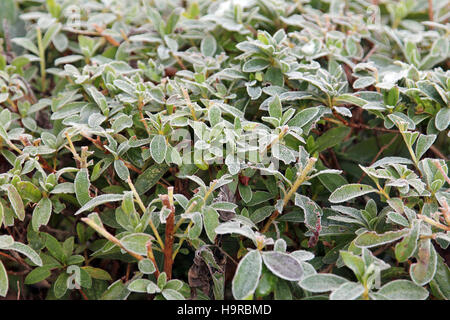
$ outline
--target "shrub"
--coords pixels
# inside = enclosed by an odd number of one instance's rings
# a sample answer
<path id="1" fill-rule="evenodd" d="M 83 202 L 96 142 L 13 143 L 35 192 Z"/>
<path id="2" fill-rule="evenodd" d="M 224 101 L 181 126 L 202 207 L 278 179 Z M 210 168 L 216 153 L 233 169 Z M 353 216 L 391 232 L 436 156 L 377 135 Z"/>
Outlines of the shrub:
<path id="1" fill-rule="evenodd" d="M 448 256 L 450 222 L 448 166 L 450 107 L 448 3 L 443 0 L 325 1 L 251 0 L 243 2 L 202 0 L 183 1 L 5 0 L 1 4 L 0 101 L 0 296 L 12 299 L 156 299 L 450 299 Z"/>

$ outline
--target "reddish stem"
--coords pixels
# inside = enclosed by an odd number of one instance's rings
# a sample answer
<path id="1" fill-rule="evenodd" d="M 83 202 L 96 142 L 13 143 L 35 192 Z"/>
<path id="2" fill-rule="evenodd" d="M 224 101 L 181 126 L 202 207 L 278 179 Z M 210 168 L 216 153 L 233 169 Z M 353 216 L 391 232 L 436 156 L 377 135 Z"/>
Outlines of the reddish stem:
<path id="1" fill-rule="evenodd" d="M 167 279 L 171 279 L 172 275 L 173 257 L 173 247 L 174 237 L 175 215 L 175 207 L 170 205 L 169 197 L 166 195 L 160 195 L 163 205 L 171 210 L 171 212 L 168 216 L 166 220 L 165 238 L 164 257 L 164 271 L 167 275 Z"/>

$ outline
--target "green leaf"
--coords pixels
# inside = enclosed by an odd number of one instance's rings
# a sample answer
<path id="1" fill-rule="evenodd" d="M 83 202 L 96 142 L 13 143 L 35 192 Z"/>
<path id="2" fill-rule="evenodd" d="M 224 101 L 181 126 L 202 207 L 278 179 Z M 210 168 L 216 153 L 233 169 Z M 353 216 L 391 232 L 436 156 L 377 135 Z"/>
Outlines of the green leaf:
<path id="1" fill-rule="evenodd" d="M 161 290 L 155 283 L 151 281 L 147 286 L 146 291 L 149 294 L 154 294 L 160 292 L 161 292 Z"/>
<path id="2" fill-rule="evenodd" d="M 128 218 L 132 218 L 136 217 L 137 221 L 138 219 L 136 216 L 136 212 L 134 204 L 134 197 L 132 192 L 131 191 L 129 192 L 125 192 L 124 194 L 124 198 L 122 202 L 121 208 Z"/>
<path id="3" fill-rule="evenodd" d="M 111 127 L 114 131 L 116 133 L 118 133 L 127 128 L 129 128 L 133 126 L 133 122 L 131 118 L 130 117 L 126 115 L 123 115 L 114 120 L 114 121 Z"/>
<path id="4" fill-rule="evenodd" d="M 149 259 L 143 259 L 139 261 L 138 265 L 139 271 L 143 273 L 144 274 L 153 274 L 156 270 L 156 268 L 153 262 Z"/>
<path id="5" fill-rule="evenodd" d="M 121 279 L 119 279 L 116 281 L 108 287 L 106 291 L 101 295 L 100 300 L 123 300 L 129 295 L 129 291 Z"/>
<path id="6" fill-rule="evenodd" d="M 271 63 L 267 60 L 260 58 L 253 58 L 245 63 L 243 66 L 243 67 L 242 71 L 247 72 L 254 72 L 261 71 L 267 68 L 270 64 Z"/>
<path id="7" fill-rule="evenodd" d="M 150 144 L 150 151 L 153 159 L 159 164 L 161 164 L 164 160 L 166 155 L 167 147 L 166 140 L 164 136 L 162 135 L 156 135 L 152 140 Z"/>
<path id="8" fill-rule="evenodd" d="M 91 199 L 89 190 L 90 186 L 89 175 L 87 168 L 83 168 L 78 171 L 74 181 L 74 185 L 76 197 L 80 205 L 82 206 L 89 202 Z"/>
<path id="9" fill-rule="evenodd" d="M 417 285 L 413 282 L 408 280 L 396 280 L 388 283 L 381 288 L 378 293 L 383 295 L 392 300 L 425 300 L 429 294 L 427 290 Z"/>
<path id="10" fill-rule="evenodd" d="M 47 225 L 50 219 L 52 211 L 52 203 L 50 199 L 45 197 L 38 202 L 33 211 L 32 222 L 32 226 L 35 231 L 38 231 L 40 226 L 43 225 Z"/>
<path id="11" fill-rule="evenodd" d="M 221 114 L 221 110 L 218 106 L 214 104 L 213 106 L 208 109 L 208 117 L 211 127 L 213 127 L 217 124 L 222 120 Z"/>
<path id="12" fill-rule="evenodd" d="M 92 279 L 90 275 L 86 270 L 82 269 L 80 269 L 80 283 L 81 287 L 88 289 L 92 287 Z"/>
<path id="13" fill-rule="evenodd" d="M 89 210 L 102 204 L 115 201 L 122 201 L 124 196 L 122 195 L 124 194 L 104 194 L 93 198 L 80 208 L 75 214 L 76 215 Z"/>
<path id="14" fill-rule="evenodd" d="M 344 202 L 357 197 L 370 193 L 375 192 L 379 192 L 371 186 L 360 184 L 347 184 L 336 189 L 329 197 L 329 201 L 333 203 L 339 203 Z"/>
<path id="15" fill-rule="evenodd" d="M 417 159 L 420 160 L 420 159 L 425 152 L 431 147 L 436 139 L 436 135 L 432 134 L 430 135 L 426 135 L 420 134 L 419 138 L 417 140 L 415 148 L 415 154 Z"/>
<path id="16" fill-rule="evenodd" d="M 45 245 L 46 247 L 53 256 L 61 262 L 64 262 L 66 258 L 63 248 L 61 244 L 56 238 L 49 234 L 46 234 L 46 241 Z"/>
<path id="17" fill-rule="evenodd" d="M 193 240 L 198 238 L 200 235 L 202 231 L 203 227 L 203 217 L 200 213 L 196 212 L 189 214 L 189 217 L 194 224 L 188 231 L 188 235 L 189 239 Z"/>
<path id="18" fill-rule="evenodd" d="M 147 293 L 147 288 L 151 283 L 151 281 L 147 279 L 135 279 L 137 280 L 133 280 L 128 286 L 128 290 L 132 291 L 133 292 Z"/>
<path id="19" fill-rule="evenodd" d="M 417 242 L 419 238 L 420 226 L 420 220 L 414 220 L 411 229 L 408 234 L 404 237 L 402 241 L 398 243 L 395 247 L 395 256 L 399 262 L 404 262 L 410 258 L 414 253 L 417 247 Z"/>
<path id="20" fill-rule="evenodd" d="M 161 289 L 163 289 L 165 286 L 167 282 L 167 276 L 166 272 L 161 272 L 157 280 L 157 286 Z"/>
<path id="21" fill-rule="evenodd" d="M 36 55 L 37 56 L 39 56 L 39 51 L 36 45 L 29 39 L 24 37 L 19 37 L 21 38 L 15 38 L 11 40 L 14 43 L 30 51 Z"/>
<path id="22" fill-rule="evenodd" d="M 375 78 L 368 76 L 370 77 L 362 77 L 357 79 L 353 84 L 353 88 L 358 89 L 360 89 L 365 88 L 370 86 L 376 82 Z"/>
<path id="23" fill-rule="evenodd" d="M 318 113 L 319 113 L 319 109 L 316 107 L 310 107 L 312 108 L 307 108 L 299 112 L 288 122 L 288 126 L 291 127 L 302 127 L 315 118 Z"/>
<path id="24" fill-rule="evenodd" d="M 164 289 L 172 289 L 176 291 L 178 291 L 182 289 L 184 284 L 181 280 L 176 279 L 172 279 L 171 281 L 170 279 L 164 287 Z"/>
<path id="25" fill-rule="evenodd" d="M 266 296 L 272 292 L 277 281 L 275 276 L 264 267 L 263 266 L 263 271 L 257 288 L 256 291 L 257 296 L 261 296 L 262 297 Z"/>
<path id="26" fill-rule="evenodd" d="M 24 281 L 25 284 L 34 284 L 42 281 L 46 279 L 51 275 L 51 270 L 47 267 L 38 267 L 34 269 L 26 276 L 26 277 Z"/>
<path id="27" fill-rule="evenodd" d="M 338 188 L 346 184 L 348 184 L 348 182 L 345 178 L 338 174 L 330 173 L 323 173 L 325 174 L 321 174 L 317 177 L 324 186 L 331 192 L 335 191 Z"/>
<path id="28" fill-rule="evenodd" d="M 252 296 L 258 285 L 259 279 L 261 275 L 262 267 L 262 258 L 260 253 L 257 249 L 246 254 L 240 261 L 233 279 L 232 284 L 232 291 L 233 295 L 236 300 L 242 300 Z"/>
<path id="29" fill-rule="evenodd" d="M 365 270 L 365 266 L 364 262 L 362 258 L 357 256 L 350 252 L 346 251 L 340 251 L 340 255 L 345 265 L 352 270 L 359 280 L 364 274 Z"/>
<path id="30" fill-rule="evenodd" d="M 75 190 L 74 183 L 65 182 L 63 183 L 57 184 L 51 191 L 50 193 L 53 194 L 62 194 L 75 193 Z"/>
<path id="31" fill-rule="evenodd" d="M 52 42 L 56 49 L 57 50 L 60 52 L 64 52 L 68 47 L 69 41 L 67 37 L 64 33 L 59 33 L 55 35 L 55 36 L 52 40 Z"/>
<path id="32" fill-rule="evenodd" d="M 405 46 L 405 56 L 406 58 L 409 63 L 415 65 L 413 66 L 418 66 L 419 64 L 420 59 L 420 55 L 416 45 L 415 43 L 409 40 L 407 40 Z"/>
<path id="33" fill-rule="evenodd" d="M 6 21 L 11 24 L 16 22 L 17 20 L 17 8 L 14 0 L 3 0 L 2 3 L 2 9 L 0 12 L 0 20 L 2 21 Z M 0 32 L 4 33 L 3 29 L 3 25 L 1 25 L 0 28 Z"/>
<path id="34" fill-rule="evenodd" d="M 435 274 L 433 280 L 431 280 L 430 285 L 433 295 L 441 299 L 450 300 L 450 269 L 439 255 L 437 255 L 437 265 Z"/>
<path id="35" fill-rule="evenodd" d="M 13 250 L 22 254 L 29 258 L 33 263 L 39 266 L 42 266 L 43 264 L 42 260 L 36 251 L 29 247 L 29 246 L 19 242 L 14 242 L 14 243 L 6 249 L 11 250 Z"/>
<path id="36" fill-rule="evenodd" d="M 364 288 L 362 284 L 358 283 L 350 282 L 349 282 L 342 284 L 340 287 L 333 291 L 330 295 L 330 300 L 354 300 L 361 296 L 364 292 Z"/>
<path id="37" fill-rule="evenodd" d="M 120 241 L 124 247 L 125 248 L 130 251 L 137 254 L 145 256 L 147 255 L 147 249 L 146 244 L 154 238 L 151 235 L 143 233 L 135 233 L 133 234 L 127 235 L 120 240 Z"/>
<path id="38" fill-rule="evenodd" d="M 112 279 L 108 272 L 102 269 L 89 266 L 85 266 L 81 268 L 88 273 L 93 279 L 104 280 L 108 281 L 112 280 Z"/>
<path id="39" fill-rule="evenodd" d="M 381 234 L 377 234 L 376 232 L 366 232 L 359 235 L 355 240 L 355 245 L 359 247 L 364 247 L 368 248 L 377 246 L 393 242 L 404 237 L 410 230 L 400 230 L 398 231 L 392 231 Z"/>
<path id="40" fill-rule="evenodd" d="M 46 32 L 42 40 L 42 46 L 44 49 L 45 50 L 48 46 L 50 43 L 61 29 L 62 25 L 59 23 L 55 23 L 50 26 Z"/>
<path id="41" fill-rule="evenodd" d="M 165 33 L 167 34 L 171 34 L 175 29 L 177 22 L 179 21 L 180 15 L 183 10 L 182 8 L 175 8 L 168 18 L 166 19 L 167 24 L 165 28 Z"/>
<path id="42" fill-rule="evenodd" d="M 369 102 L 356 96 L 351 94 L 343 94 L 335 98 L 336 105 L 337 104 L 348 104 L 348 103 L 359 106 L 360 107 L 362 107 Z"/>
<path id="43" fill-rule="evenodd" d="M 121 180 L 122 179 L 123 181 L 127 181 L 130 175 L 128 168 L 126 166 L 122 160 L 119 159 L 114 161 L 114 166 L 115 170 Z"/>
<path id="44" fill-rule="evenodd" d="M 5 297 L 6 297 L 7 291 L 8 293 L 9 283 L 8 276 L 5 268 L 1 260 L 0 263 L 0 296 Z"/>
<path id="45" fill-rule="evenodd" d="M 166 289 L 162 290 L 162 294 L 166 300 L 186 300 L 182 294 L 177 291 L 176 291 L 172 289 Z"/>
<path id="46" fill-rule="evenodd" d="M 239 184 L 238 187 L 239 193 L 242 199 L 245 203 L 249 203 L 247 202 L 251 201 L 253 195 L 251 187 L 247 185 L 248 186 L 242 185 L 244 184 Z"/>
<path id="47" fill-rule="evenodd" d="M 399 94 L 400 92 L 398 87 L 397 86 L 393 86 L 388 92 L 386 96 L 385 94 L 385 104 L 389 105 L 390 106 L 396 106 L 399 100 Z"/>
<path id="48" fill-rule="evenodd" d="M 268 252 L 263 252 L 262 256 L 264 263 L 269 270 L 277 276 L 285 280 L 292 281 L 296 281 L 300 280 L 303 276 L 303 270 L 302 266 L 298 260 L 291 256 L 285 253 L 274 251 L 270 251 Z"/>
<path id="49" fill-rule="evenodd" d="M 57 66 L 63 64 L 70 64 L 83 59 L 83 56 L 81 55 L 67 55 L 69 56 L 65 56 L 55 59 L 54 63 L 56 67 Z"/>
<path id="50" fill-rule="evenodd" d="M 152 188 L 164 175 L 168 171 L 169 167 L 167 164 L 163 163 L 161 164 L 156 164 L 148 168 L 140 175 L 138 177 L 135 183 L 135 187 L 137 191 L 140 195 L 146 192 Z"/>
<path id="51" fill-rule="evenodd" d="M 441 96 L 433 83 L 427 80 L 423 80 L 425 81 L 418 81 L 416 84 L 418 89 L 429 98 L 433 100 L 443 106 L 447 108 L 448 108 L 447 104 L 446 103 Z M 447 124 L 448 126 L 448 121 Z"/>
<path id="52" fill-rule="evenodd" d="M 342 277 L 332 274 L 315 274 L 304 278 L 299 284 L 302 288 L 308 291 L 315 293 L 319 293 L 331 291 L 338 289 L 342 285 L 349 282 L 348 280 Z"/>
<path id="53" fill-rule="evenodd" d="M 95 102 L 105 116 L 108 116 L 109 112 L 109 108 L 108 108 L 105 96 L 93 86 L 91 85 L 87 85 L 83 88 L 85 88 L 85 90 L 91 97 Z"/>
<path id="54" fill-rule="evenodd" d="M 8 195 L 8 199 L 9 199 L 14 212 L 19 219 L 19 220 L 23 221 L 25 218 L 25 210 L 23 202 L 17 190 L 13 185 L 10 184 L 3 188 L 7 189 L 6 190 Z"/>
<path id="55" fill-rule="evenodd" d="M 0 235 L 0 248 L 3 249 L 9 247 L 14 244 L 15 241 L 14 240 L 12 236 L 8 235 Z"/>
<path id="56" fill-rule="evenodd" d="M 247 205 L 247 206 L 251 207 L 265 202 L 271 199 L 273 199 L 274 196 L 268 192 L 262 191 L 256 191 L 255 193 L 254 191 L 252 198 L 248 204 Z"/>
<path id="57" fill-rule="evenodd" d="M 204 56 L 207 56 L 212 57 L 216 51 L 217 49 L 217 45 L 216 41 L 214 37 L 210 35 L 208 35 L 202 40 L 201 45 L 201 51 Z"/>
<path id="58" fill-rule="evenodd" d="M 216 228 L 219 224 L 219 215 L 217 211 L 215 209 L 208 206 L 203 209 L 203 215 L 204 227 L 209 240 L 210 240 L 213 244 L 216 236 L 215 230 Z"/>
<path id="59" fill-rule="evenodd" d="M 85 260 L 85 258 L 81 255 L 70 255 L 71 253 L 72 252 L 68 253 L 66 251 L 66 256 L 69 256 L 66 261 L 67 265 L 75 265 L 83 263 Z"/>
<path id="60" fill-rule="evenodd" d="M 293 299 L 290 287 L 287 281 L 281 279 L 277 281 L 276 282 L 274 290 L 274 299 L 277 300 L 293 300 Z"/>
<path id="61" fill-rule="evenodd" d="M 450 122 L 450 107 L 444 107 L 440 109 L 436 115 L 435 120 L 435 124 L 436 128 L 440 131 L 443 131 L 449 126 Z"/>
<path id="62" fill-rule="evenodd" d="M 430 282 L 434 277 L 436 273 L 437 269 L 438 260 L 438 256 L 434 247 L 431 243 L 430 239 L 424 239 L 419 241 L 418 249 L 416 257 L 417 257 L 417 263 L 412 264 L 409 270 L 411 279 L 418 285 L 423 286 Z"/>
<path id="63" fill-rule="evenodd" d="M 251 215 L 251 219 L 254 223 L 258 223 L 264 220 L 270 216 L 274 211 L 275 210 L 273 206 L 265 206 L 255 210 Z"/>
<path id="64" fill-rule="evenodd" d="M 284 76 L 282 70 L 279 68 L 271 66 L 266 71 L 264 75 L 264 81 L 272 83 L 272 85 L 279 86 L 283 86 L 284 82 Z"/>
<path id="65" fill-rule="evenodd" d="M 62 271 L 56 280 L 53 285 L 53 289 L 55 297 L 59 299 L 60 298 L 64 296 L 67 291 L 67 281 L 69 277 L 69 276 L 67 273 L 63 272 Z"/>
<path id="66" fill-rule="evenodd" d="M 268 105 L 269 115 L 272 117 L 280 120 L 282 116 L 282 105 L 279 96 L 276 94 L 269 103 Z"/>
<path id="67" fill-rule="evenodd" d="M 130 292 L 122 281 L 123 280 L 119 279 L 112 284 L 104 291 L 99 300 L 123 300 L 127 298 L 130 293 Z"/>
<path id="68" fill-rule="evenodd" d="M 347 127 L 338 127 L 328 130 L 316 140 L 314 148 L 311 151 L 311 153 L 316 152 L 321 152 L 338 144 L 342 142 L 345 137 L 349 134 L 351 129 Z"/>
<path id="69" fill-rule="evenodd" d="M 28 200 L 34 203 L 36 203 L 40 200 L 42 196 L 41 192 L 35 185 L 30 182 L 26 181 L 21 181 L 17 183 L 17 189 L 19 193 L 23 199 Z"/>

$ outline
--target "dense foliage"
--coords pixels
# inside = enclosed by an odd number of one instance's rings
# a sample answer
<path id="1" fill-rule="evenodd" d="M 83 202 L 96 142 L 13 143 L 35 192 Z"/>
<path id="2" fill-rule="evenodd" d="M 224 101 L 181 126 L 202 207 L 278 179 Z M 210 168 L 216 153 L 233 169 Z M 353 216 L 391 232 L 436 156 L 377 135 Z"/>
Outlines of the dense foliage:
<path id="1" fill-rule="evenodd" d="M 449 3 L 445 0 L 249 0 L 245 1 L 183 0 L 1 0 L 0 7 L 0 297 L 14 299 L 449 299 L 450 187 L 447 158 L 450 153 Z"/>

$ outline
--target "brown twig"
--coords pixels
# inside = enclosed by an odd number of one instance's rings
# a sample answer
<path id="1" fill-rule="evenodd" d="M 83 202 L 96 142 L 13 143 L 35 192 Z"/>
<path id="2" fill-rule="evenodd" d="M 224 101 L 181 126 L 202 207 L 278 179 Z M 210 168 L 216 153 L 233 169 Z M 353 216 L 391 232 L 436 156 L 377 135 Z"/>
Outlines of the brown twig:
<path id="1" fill-rule="evenodd" d="M 160 272 L 157 265 L 156 260 L 154 256 L 152 248 L 152 244 L 151 240 L 146 243 L 147 253 L 147 257 L 153 262 L 155 269 L 155 277 L 158 278 L 160 274 Z"/>
<path id="2" fill-rule="evenodd" d="M 430 151 L 431 151 L 440 158 L 446 161 L 448 160 L 446 156 L 434 146 L 432 146 L 430 147 Z"/>
<path id="3" fill-rule="evenodd" d="M 120 43 L 110 36 L 106 34 L 103 33 L 104 30 L 105 29 L 94 23 L 93 25 L 96 30 L 99 34 L 101 36 L 111 44 L 116 47 L 120 46 Z"/>
<path id="4" fill-rule="evenodd" d="M 367 125 L 363 124 L 358 124 L 350 122 L 347 121 L 338 115 L 337 118 L 340 118 L 338 122 L 338 120 L 326 117 L 322 118 L 323 120 L 335 123 L 342 124 L 346 126 L 358 129 L 374 130 L 376 131 L 394 133 L 399 133 L 399 131 L 394 129 L 388 129 L 380 127 L 371 127 Z"/>
<path id="5" fill-rule="evenodd" d="M 387 245 L 381 247 L 375 251 L 373 253 L 374 256 L 377 256 L 383 252 L 387 249 L 391 247 L 391 244 L 387 244 Z"/>
<path id="6" fill-rule="evenodd" d="M 449 185 L 450 185 L 450 179 L 446 173 L 445 172 L 438 160 L 434 160 L 433 162 L 434 164 L 444 177 L 444 178 Z"/>
<path id="7" fill-rule="evenodd" d="M 331 273 L 333 269 L 335 264 L 333 263 L 329 265 L 319 272 L 320 273 Z"/>
<path id="8" fill-rule="evenodd" d="M 246 25 L 245 27 L 251 32 L 254 37 L 257 37 L 258 33 L 251 25 Z"/>
<path id="9" fill-rule="evenodd" d="M 182 61 L 176 54 L 172 52 L 172 56 L 176 61 L 179 66 L 184 70 L 186 70 L 187 69 L 183 62 Z"/>
<path id="10" fill-rule="evenodd" d="M 5 253 L 1 252 L 0 251 L 0 256 L 3 256 L 7 258 L 16 262 L 19 262 L 17 259 Z"/>
<path id="11" fill-rule="evenodd" d="M 433 4 L 433 0 L 428 0 L 428 13 L 429 19 L 430 21 L 434 21 Z"/>
<path id="12" fill-rule="evenodd" d="M 365 62 L 366 61 L 375 53 L 377 48 L 376 45 L 373 45 L 372 47 L 366 55 L 361 61 L 361 62 Z"/>
<path id="13" fill-rule="evenodd" d="M 164 260 L 164 271 L 167 275 L 167 279 L 171 279 L 172 275 L 173 255 L 174 230 L 175 223 L 175 208 L 170 198 L 171 197 L 170 192 L 173 191 L 173 187 L 169 187 L 169 195 L 161 195 L 159 196 L 162 202 L 165 207 L 170 209 L 171 211 L 166 220 L 165 237 Z"/>
<path id="14" fill-rule="evenodd" d="M 89 300 L 85 293 L 83 292 L 81 288 L 79 289 L 78 289 L 80 293 L 84 300 Z"/>
<path id="15" fill-rule="evenodd" d="M 144 105 L 141 97 L 139 97 L 138 102 L 138 113 L 139 111 L 140 120 L 143 124 L 149 136 L 151 135 L 151 132 L 145 119 L 143 113 L 143 107 Z"/>

